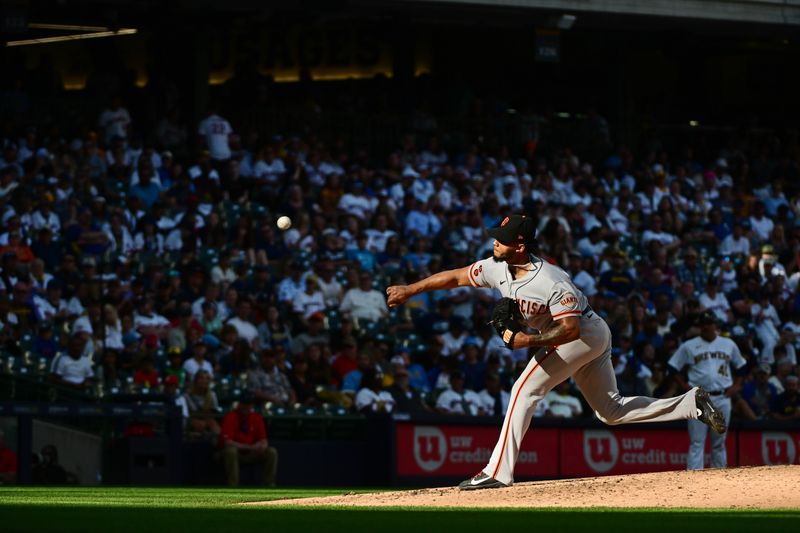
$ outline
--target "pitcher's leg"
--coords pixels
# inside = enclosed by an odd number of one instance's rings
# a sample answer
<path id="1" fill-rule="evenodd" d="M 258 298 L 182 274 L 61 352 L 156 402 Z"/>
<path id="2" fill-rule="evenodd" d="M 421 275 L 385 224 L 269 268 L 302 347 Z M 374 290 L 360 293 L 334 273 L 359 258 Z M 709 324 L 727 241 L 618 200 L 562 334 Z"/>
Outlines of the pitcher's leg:
<path id="1" fill-rule="evenodd" d="M 682 395 L 673 398 L 661 399 L 640 396 L 624 397 L 619 394 L 609 351 L 581 367 L 573 376 L 582 393 L 601 421 L 610 425 L 639 422 L 652 422 L 693 419 L 698 417 L 695 399 L 695 388 Z"/>
<path id="2" fill-rule="evenodd" d="M 541 349 L 531 360 L 512 388 L 511 399 L 498 440 L 488 464 L 483 470 L 485 474 L 507 485 L 513 484 L 513 473 L 521 442 L 530 425 L 531 419 L 537 404 L 552 388 L 569 376 L 570 368 L 555 349 Z"/>
<path id="3" fill-rule="evenodd" d="M 704 453 L 706 437 L 709 430 L 708 426 L 697 420 L 688 420 L 688 431 L 690 440 L 690 444 L 687 459 L 687 470 L 702 470 L 704 467 Z M 712 431 L 712 439 L 714 433 Z"/>
<path id="4" fill-rule="evenodd" d="M 722 434 L 718 434 L 712 430 L 710 435 L 711 441 L 711 468 L 725 468 L 727 465 L 727 454 L 726 447 L 727 431 Z M 725 427 L 729 427 L 731 415 L 731 402 L 729 398 L 725 397 L 713 401 L 714 405 L 722 412 L 725 420 Z"/>

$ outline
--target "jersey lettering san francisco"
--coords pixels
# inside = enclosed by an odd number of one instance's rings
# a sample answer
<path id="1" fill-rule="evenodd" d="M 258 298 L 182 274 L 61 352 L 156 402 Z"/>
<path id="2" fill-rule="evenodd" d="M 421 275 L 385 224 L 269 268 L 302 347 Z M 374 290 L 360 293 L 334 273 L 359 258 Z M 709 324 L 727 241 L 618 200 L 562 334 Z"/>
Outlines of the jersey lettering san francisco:
<path id="1" fill-rule="evenodd" d="M 572 316 L 580 317 L 587 306 L 587 300 L 583 293 L 574 285 L 569 274 L 560 268 L 545 261 L 538 257 L 530 255 L 532 270 L 525 276 L 513 278 L 506 262 L 496 262 L 492 257 L 473 263 L 469 268 L 469 280 L 472 286 L 496 289 L 504 296 L 516 300 L 527 326 L 542 330 L 553 321 Z"/>
<path id="2" fill-rule="evenodd" d="M 731 339 L 718 336 L 710 343 L 704 340 L 700 335 L 682 343 L 669 360 L 667 364 L 677 371 L 682 370 L 685 366 L 689 366 L 688 375 L 688 381 L 691 386 L 700 386 L 710 392 L 723 391 L 733 384 L 731 365 L 737 370 L 746 364 L 736 344 Z"/>

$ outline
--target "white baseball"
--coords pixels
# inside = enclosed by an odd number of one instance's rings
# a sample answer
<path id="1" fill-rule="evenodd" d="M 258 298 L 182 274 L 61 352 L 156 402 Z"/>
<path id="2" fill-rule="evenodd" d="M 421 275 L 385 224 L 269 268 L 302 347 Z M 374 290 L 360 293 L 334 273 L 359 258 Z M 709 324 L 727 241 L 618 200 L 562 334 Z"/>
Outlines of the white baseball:
<path id="1" fill-rule="evenodd" d="M 285 231 L 286 230 L 290 228 L 292 223 L 291 219 L 287 216 L 282 216 L 278 218 L 277 223 L 278 228 Z"/>

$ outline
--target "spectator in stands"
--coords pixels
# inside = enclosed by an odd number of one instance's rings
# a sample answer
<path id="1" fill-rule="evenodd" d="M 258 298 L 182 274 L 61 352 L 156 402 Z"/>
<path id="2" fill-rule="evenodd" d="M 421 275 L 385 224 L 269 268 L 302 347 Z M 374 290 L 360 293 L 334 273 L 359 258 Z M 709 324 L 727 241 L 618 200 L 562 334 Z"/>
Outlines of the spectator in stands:
<path id="1" fill-rule="evenodd" d="M 764 203 L 761 201 L 756 201 L 753 205 L 753 209 L 752 214 L 749 219 L 749 223 L 752 230 L 751 235 L 756 242 L 763 243 L 767 242 L 774 227 L 774 222 L 766 216 Z"/>
<path id="2" fill-rule="evenodd" d="M 155 368 L 155 361 L 152 357 L 144 356 L 140 361 L 138 370 L 134 374 L 134 382 L 143 387 L 144 388 L 154 388 L 158 386 L 160 382 L 160 378 L 158 373 Z"/>
<path id="3" fill-rule="evenodd" d="M 357 356 L 357 344 L 354 338 L 350 337 L 346 337 L 341 342 L 341 350 L 333 359 L 331 366 L 333 373 L 333 377 L 337 385 L 341 385 L 346 375 L 358 369 Z"/>
<path id="4" fill-rule="evenodd" d="M 635 286 L 634 280 L 628 271 L 624 252 L 617 250 L 612 253 L 611 268 L 601 275 L 599 283 L 599 287 L 604 290 L 612 292 L 616 296 L 626 298 L 631 293 Z"/>
<path id="5" fill-rule="evenodd" d="M 749 255 L 750 251 L 750 240 L 746 237 L 742 223 L 738 222 L 733 227 L 733 232 L 723 239 L 719 246 L 718 251 L 719 255 L 726 256 L 732 256 L 745 257 Z"/>
<path id="6" fill-rule="evenodd" d="M 309 365 L 303 353 L 295 356 L 289 377 L 289 381 L 292 389 L 296 396 L 297 403 L 306 406 L 316 406 L 320 404 L 316 391 L 317 385 L 309 374 Z"/>
<path id="7" fill-rule="evenodd" d="M 463 359 L 460 365 L 460 369 L 464 375 L 466 388 L 472 390 L 476 391 L 481 389 L 485 383 L 487 368 L 481 348 L 481 343 L 477 337 L 469 337 L 465 339 L 462 349 L 463 355 Z"/>
<path id="8" fill-rule="evenodd" d="M 355 407 L 358 412 L 366 414 L 391 414 L 395 409 L 395 400 L 391 394 L 387 391 L 383 390 L 383 374 L 375 370 L 369 370 L 364 372 L 362 380 L 362 387 L 357 393 L 355 399 Z"/>
<path id="9" fill-rule="evenodd" d="M 581 402 L 576 396 L 572 395 L 572 385 L 568 379 L 557 386 L 551 391 L 545 397 L 549 405 L 549 414 L 554 417 L 563 418 L 573 418 L 582 415 L 583 411 Z"/>
<path id="10" fill-rule="evenodd" d="M 723 293 L 719 292 L 718 280 L 710 276 L 706 282 L 705 291 L 699 298 L 699 303 L 707 310 L 713 312 L 717 320 L 723 324 L 733 322 L 733 315 L 731 311 L 729 302 Z"/>
<path id="11" fill-rule="evenodd" d="M 483 404 L 479 395 L 474 391 L 465 388 L 465 382 L 463 372 L 456 370 L 449 373 L 449 383 L 450 387 L 442 392 L 437 399 L 436 405 L 437 411 L 443 414 L 456 414 L 472 416 L 476 416 L 482 414 L 482 408 Z"/>
<path id="12" fill-rule="evenodd" d="M 266 349 L 261 352 L 260 367 L 248 371 L 247 378 L 247 388 L 252 397 L 261 402 L 269 402 L 277 406 L 287 407 L 293 405 L 296 401 L 296 395 L 289 382 L 289 378 L 276 367 L 275 353 L 273 349 Z"/>
<path id="13" fill-rule="evenodd" d="M 395 411 L 399 413 L 407 413 L 413 415 L 430 412 L 430 409 L 421 396 L 420 392 L 410 386 L 409 373 L 405 366 L 401 364 L 395 370 L 393 375 L 394 379 L 393 383 L 388 390 L 395 402 Z"/>
<path id="14" fill-rule="evenodd" d="M 775 362 L 773 351 L 781 340 L 781 336 L 779 331 L 780 325 L 780 318 L 775 307 L 772 305 L 771 296 L 768 289 L 764 288 L 759 295 L 758 301 L 751 306 L 751 315 L 754 322 L 755 331 L 760 342 L 761 342 L 762 348 L 758 361 L 770 365 Z"/>
<path id="15" fill-rule="evenodd" d="M 219 441 L 222 452 L 228 486 L 238 486 L 240 475 L 239 470 L 240 464 L 262 464 L 264 469 L 263 480 L 264 486 L 274 487 L 277 470 L 278 454 L 276 449 L 269 446 L 268 438 L 262 416 L 253 410 L 254 398 L 247 395 L 240 400 L 236 409 L 232 410 L 223 418 Z"/>
<path id="16" fill-rule="evenodd" d="M 72 484 L 77 483 L 77 479 L 75 475 L 66 471 L 63 466 L 59 464 L 57 448 L 51 444 L 47 444 L 41 449 L 40 456 L 40 462 L 36 464 L 32 470 L 32 478 L 34 483 L 46 485 L 65 484 Z"/>
<path id="17" fill-rule="evenodd" d="M 184 396 L 189 412 L 189 431 L 200 436 L 215 439 L 220 432 L 220 427 L 216 419 L 219 409 L 219 403 L 215 392 L 210 388 L 211 378 L 210 374 L 203 370 L 199 370 L 194 374 L 191 388 Z"/>
<path id="18" fill-rule="evenodd" d="M 800 381 L 800 377 L 793 375 L 787 375 L 784 381 L 785 390 L 775 398 L 771 407 L 771 417 L 777 420 L 795 420 L 800 419 L 800 395 L 798 392 Z"/>
<path id="19" fill-rule="evenodd" d="M 252 304 L 249 298 L 243 297 L 238 300 L 236 311 L 236 316 L 228 320 L 225 324 L 233 326 L 236 330 L 239 338 L 244 340 L 255 348 L 258 337 L 258 331 L 256 327 L 250 320 L 252 312 Z"/>
<path id="20" fill-rule="evenodd" d="M 485 379 L 485 387 L 479 394 L 481 401 L 481 410 L 486 416 L 502 417 L 506 412 L 510 399 L 510 394 L 502 388 L 501 383 L 500 376 L 494 373 L 488 373 Z"/>
<path id="21" fill-rule="evenodd" d="M 330 344 L 330 335 L 324 329 L 324 316 L 322 312 L 318 311 L 313 313 L 309 316 L 306 330 L 294 337 L 292 341 L 292 353 L 296 355 L 304 353 L 310 345 L 319 343 Z"/>
<path id="22" fill-rule="evenodd" d="M 767 417 L 773 404 L 777 395 L 775 388 L 769 381 L 771 370 L 770 364 L 762 363 L 755 368 L 754 376 L 743 385 L 742 397 L 746 400 L 754 415 L 758 419 L 763 419 Z"/>
<path id="23" fill-rule="evenodd" d="M 321 313 L 326 307 L 323 294 L 319 288 L 317 277 L 313 275 L 306 277 L 305 290 L 296 294 L 292 309 L 298 321 L 304 325 L 306 325 L 312 315 L 316 313 Z"/>
<path id="24" fill-rule="evenodd" d="M 17 476 L 17 456 L 15 452 L 7 447 L 6 446 L 4 429 L 0 428 L 0 485 L 12 484 L 16 482 Z"/>
<path id="25" fill-rule="evenodd" d="M 341 311 L 348 313 L 355 319 L 375 322 L 388 316 L 388 309 L 384 295 L 379 291 L 372 288 L 372 278 L 370 274 L 366 272 L 361 272 L 358 278 L 359 286 L 352 288 L 346 292 L 340 307 Z"/>
<path id="26" fill-rule="evenodd" d="M 231 151 L 229 143 L 230 136 L 233 134 L 233 130 L 229 122 L 218 114 L 214 106 L 210 106 L 204 119 L 199 123 L 198 130 L 199 145 L 207 149 L 211 158 L 216 162 L 221 162 L 230 159 L 231 155 Z"/>
<path id="27" fill-rule="evenodd" d="M 191 357 L 187 359 L 183 364 L 183 369 L 186 373 L 187 377 L 189 381 L 194 381 L 197 373 L 203 371 L 208 374 L 209 378 L 213 379 L 214 373 L 213 367 L 206 357 L 208 347 L 206 341 L 203 337 L 198 337 L 194 342 L 191 349 Z"/>
<path id="28" fill-rule="evenodd" d="M 91 360 L 84 354 L 84 350 L 86 343 L 86 338 L 80 333 L 72 335 L 69 339 L 67 353 L 57 355 L 53 360 L 51 364 L 51 380 L 57 384 L 79 389 L 84 390 L 88 389 L 93 386 L 95 382 L 93 366 Z"/>
<path id="29" fill-rule="evenodd" d="M 704 266 L 698 262 L 698 252 L 693 248 L 689 248 L 684 252 L 683 263 L 677 269 L 677 280 L 682 283 L 687 282 L 692 282 L 694 287 L 699 289 L 706 286 L 707 276 Z"/>

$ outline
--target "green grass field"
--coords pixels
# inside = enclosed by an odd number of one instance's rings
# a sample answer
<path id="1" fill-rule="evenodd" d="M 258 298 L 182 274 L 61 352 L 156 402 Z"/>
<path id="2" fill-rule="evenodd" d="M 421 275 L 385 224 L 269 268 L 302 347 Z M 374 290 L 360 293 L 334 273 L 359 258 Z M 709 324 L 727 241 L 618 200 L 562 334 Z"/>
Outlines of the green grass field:
<path id="1" fill-rule="evenodd" d="M 624 510 L 506 510 L 393 508 L 384 510 L 361 509 L 241 507 L 235 504 L 242 502 L 339 494 L 353 489 L 240 489 L 206 488 L 146 488 L 94 487 L 90 488 L 0 487 L 0 531 L 101 531 L 106 532 L 209 531 L 230 532 L 251 531 L 405 531 L 409 533 L 424 531 L 492 531 L 557 530 L 565 533 L 575 531 L 606 531 L 650 533 L 660 531 L 683 533 L 690 531 L 800 531 L 800 510 L 760 511 Z"/>

